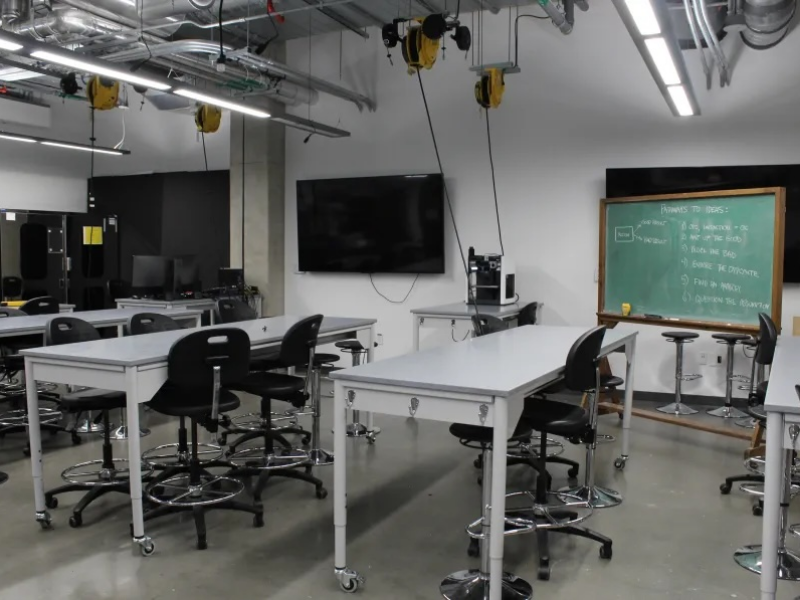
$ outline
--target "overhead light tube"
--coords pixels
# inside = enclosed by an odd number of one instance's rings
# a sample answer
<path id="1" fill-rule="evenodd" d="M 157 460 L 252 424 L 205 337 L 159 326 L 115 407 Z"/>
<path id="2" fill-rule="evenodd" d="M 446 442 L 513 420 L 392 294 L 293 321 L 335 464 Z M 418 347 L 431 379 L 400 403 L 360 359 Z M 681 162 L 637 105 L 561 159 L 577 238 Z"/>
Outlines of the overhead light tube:
<path id="1" fill-rule="evenodd" d="M 681 84 L 681 79 L 676 67 L 668 46 L 663 37 L 645 38 L 645 44 L 650 55 L 665 85 L 669 86 Z"/>
<path id="2" fill-rule="evenodd" d="M 202 93 L 192 89 L 183 88 L 179 88 L 173 91 L 173 94 L 189 98 L 204 103 L 237 112 L 260 118 L 269 118 L 271 115 L 267 112 L 257 108 Z"/>
<path id="3" fill-rule="evenodd" d="M 626 5 L 641 36 L 646 36 L 657 35 L 661 34 L 661 28 L 650 0 L 625 0 Z"/>
<path id="4" fill-rule="evenodd" d="M 81 71 L 95 74 L 137 85 L 161 91 L 167 91 L 171 89 L 171 85 L 152 79 L 138 76 L 126 71 L 111 68 L 61 54 L 42 50 L 38 50 L 31 53 L 31 57 L 53 63 L 65 66 Z"/>
<path id="5" fill-rule="evenodd" d="M 685 89 L 682 85 L 674 85 L 667 88 L 669 94 L 675 106 L 675 108 L 680 116 L 694 116 L 694 111 Z"/>

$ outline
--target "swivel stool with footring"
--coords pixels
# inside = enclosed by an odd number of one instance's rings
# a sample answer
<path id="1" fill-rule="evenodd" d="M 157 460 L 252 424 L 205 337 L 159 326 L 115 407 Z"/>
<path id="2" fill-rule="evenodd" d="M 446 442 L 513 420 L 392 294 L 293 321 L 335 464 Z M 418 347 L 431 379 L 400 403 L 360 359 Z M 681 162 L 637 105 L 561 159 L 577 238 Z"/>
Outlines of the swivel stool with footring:
<path id="1" fill-rule="evenodd" d="M 721 333 L 711 335 L 720 344 L 727 345 L 726 376 L 726 385 L 725 404 L 720 408 L 708 410 L 707 414 L 721 418 L 743 419 L 749 415 L 732 406 L 733 382 L 742 380 L 742 377 L 734 374 L 734 366 L 735 346 L 751 338 L 743 334 Z"/>
<path id="2" fill-rule="evenodd" d="M 683 331 L 669 331 L 661 333 L 668 341 L 674 343 L 676 347 L 675 386 L 675 401 L 665 406 L 659 407 L 656 410 L 660 412 L 680 416 L 696 414 L 698 411 L 682 403 L 682 399 L 681 395 L 683 382 L 693 381 L 702 377 L 700 374 L 684 374 L 683 369 L 684 345 L 694 342 L 700 335 L 696 333 Z"/>

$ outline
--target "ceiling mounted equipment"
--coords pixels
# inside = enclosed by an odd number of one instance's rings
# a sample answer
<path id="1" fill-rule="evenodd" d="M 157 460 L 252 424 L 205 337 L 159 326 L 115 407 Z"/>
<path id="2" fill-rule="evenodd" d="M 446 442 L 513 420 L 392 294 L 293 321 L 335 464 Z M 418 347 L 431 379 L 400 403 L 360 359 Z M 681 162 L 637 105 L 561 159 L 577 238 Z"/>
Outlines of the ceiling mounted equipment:
<path id="1" fill-rule="evenodd" d="M 677 40 L 672 31 L 672 24 L 666 9 L 659 0 L 612 0 L 629 33 L 666 101 L 675 116 L 694 116 L 700 113 Z"/>
<path id="2" fill-rule="evenodd" d="M 120 156 L 132 154 L 129 150 L 92 145 L 76 143 L 34 136 L 22 135 L 6 132 L 0 132 L 0 139 L 31 144 L 36 143 L 51 147 L 81 151 L 91 152 L 101 154 L 115 156 Z"/>

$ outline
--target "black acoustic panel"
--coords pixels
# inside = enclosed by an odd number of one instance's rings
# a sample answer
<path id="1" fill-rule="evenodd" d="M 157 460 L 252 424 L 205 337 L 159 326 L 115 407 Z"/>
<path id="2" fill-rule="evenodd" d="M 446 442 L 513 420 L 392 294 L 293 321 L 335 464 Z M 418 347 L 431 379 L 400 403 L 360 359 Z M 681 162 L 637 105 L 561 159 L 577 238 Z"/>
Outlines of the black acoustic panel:
<path id="1" fill-rule="evenodd" d="M 45 225 L 36 223 L 26 223 L 20 226 L 20 272 L 23 280 L 39 280 L 47 278 L 48 268 L 48 229 Z"/>
<path id="2" fill-rule="evenodd" d="M 101 278 L 104 274 L 104 267 L 105 249 L 103 245 L 83 245 L 81 255 L 81 272 L 83 276 L 88 279 L 93 278 Z"/>

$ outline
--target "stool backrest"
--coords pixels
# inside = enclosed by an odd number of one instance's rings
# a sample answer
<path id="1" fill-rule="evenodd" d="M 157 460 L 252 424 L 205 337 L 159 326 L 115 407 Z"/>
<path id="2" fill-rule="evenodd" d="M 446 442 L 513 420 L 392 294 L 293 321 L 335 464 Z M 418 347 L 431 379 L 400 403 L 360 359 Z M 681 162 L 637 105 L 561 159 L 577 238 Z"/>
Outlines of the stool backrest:
<path id="1" fill-rule="evenodd" d="M 249 372 L 250 350 L 250 338 L 242 329 L 228 328 L 220 328 L 211 330 L 199 330 L 189 334 L 175 342 L 171 347 L 168 357 L 168 380 L 175 386 L 186 388 L 208 389 L 214 386 L 214 367 L 220 367 L 220 384 L 227 385 L 238 382 L 245 378 Z"/>
<path id="2" fill-rule="evenodd" d="M 46 343 L 48 346 L 100 340 L 101 336 L 95 327 L 87 322 L 75 317 L 64 316 L 51 319 L 47 324 L 46 335 Z"/>
<path id="3" fill-rule="evenodd" d="M 472 318 L 473 327 L 477 338 L 478 337 L 495 333 L 508 329 L 507 323 L 496 317 L 488 315 L 478 314 L 480 315 L 473 315 Z"/>
<path id="4" fill-rule="evenodd" d="M 606 329 L 603 325 L 592 329 L 582 335 L 575 341 L 570 350 L 567 357 L 565 369 L 564 383 L 569 390 L 581 392 L 594 389 L 597 385 L 597 375 L 598 359 Z"/>
<path id="5" fill-rule="evenodd" d="M 217 301 L 215 310 L 217 322 L 226 324 L 251 320 L 255 320 L 258 316 L 255 310 L 243 301 L 235 299 L 221 299 Z"/>
<path id="6" fill-rule="evenodd" d="M 58 314 L 60 310 L 58 300 L 52 297 L 46 296 L 30 299 L 21 306 L 19 309 L 29 315 Z"/>
<path id="7" fill-rule="evenodd" d="M 539 303 L 538 302 L 534 302 L 528 304 L 521 309 L 519 314 L 517 320 L 519 326 L 534 325 L 537 323 Z"/>
<path id="8" fill-rule="evenodd" d="M 301 320 L 292 326 L 286 333 L 281 343 L 279 359 L 285 367 L 292 367 L 303 366 L 309 363 L 311 350 L 316 347 L 319 330 L 323 319 L 323 315 L 315 315 Z"/>
<path id="9" fill-rule="evenodd" d="M 0 307 L 0 318 L 19 317 L 29 316 L 28 315 L 19 310 L 14 308 L 4 307 Z"/>
<path id="10" fill-rule="evenodd" d="M 126 328 L 128 335 L 139 335 L 178 330 L 182 328 L 177 322 L 168 316 L 156 313 L 139 313 L 130 318 Z"/>
<path id="11" fill-rule="evenodd" d="M 759 323 L 760 327 L 758 345 L 754 359 L 757 364 L 762 365 L 771 365 L 773 361 L 778 337 L 776 325 L 769 315 L 765 313 L 759 313 Z"/>

